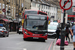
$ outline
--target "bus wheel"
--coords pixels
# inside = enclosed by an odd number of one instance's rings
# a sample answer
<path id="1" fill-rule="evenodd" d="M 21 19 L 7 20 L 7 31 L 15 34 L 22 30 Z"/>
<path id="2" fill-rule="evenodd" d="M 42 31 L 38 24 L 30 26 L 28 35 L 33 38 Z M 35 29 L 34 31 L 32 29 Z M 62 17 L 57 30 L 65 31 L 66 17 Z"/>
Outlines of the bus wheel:
<path id="1" fill-rule="evenodd" d="M 27 39 L 23 38 L 24 41 Z"/>
<path id="2" fill-rule="evenodd" d="M 45 42 L 45 40 L 42 40 L 42 42 Z"/>
<path id="3" fill-rule="evenodd" d="M 19 34 L 20 34 L 20 33 L 19 32 Z"/>

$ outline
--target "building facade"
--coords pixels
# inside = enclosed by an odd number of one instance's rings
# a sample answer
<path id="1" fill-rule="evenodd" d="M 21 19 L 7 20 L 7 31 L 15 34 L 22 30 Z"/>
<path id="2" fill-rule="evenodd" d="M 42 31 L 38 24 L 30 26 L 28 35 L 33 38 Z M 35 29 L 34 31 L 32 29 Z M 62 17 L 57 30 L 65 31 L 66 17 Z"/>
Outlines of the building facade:
<path id="1" fill-rule="evenodd" d="M 43 4 L 40 5 L 40 10 L 47 13 L 50 19 L 53 19 L 50 21 L 57 20 L 56 16 L 57 18 L 57 7 L 53 7 L 49 5 L 47 5 L 43 3 Z"/>
<path id="2" fill-rule="evenodd" d="M 40 0 L 36 1 L 38 0 L 33 0 L 31 3 L 31 9 L 39 10 L 47 13 L 49 17 L 52 21 L 55 20 L 57 20 L 57 7 L 52 6 L 44 1 L 45 0 Z M 51 17 L 52 17 L 52 18 L 51 19 Z"/>
<path id="3" fill-rule="evenodd" d="M 15 18 L 15 10 L 16 12 L 15 0 L 0 0 L 0 14 L 2 14 L 8 16 L 13 16 L 11 17 Z M 1 10 L 5 9 L 7 11 L 4 12 Z"/>
<path id="4" fill-rule="evenodd" d="M 31 1 L 31 9 L 35 10 L 39 10 L 40 6 L 39 8 L 40 4 L 33 1 L 32 3 Z"/>
<path id="5" fill-rule="evenodd" d="M 22 17 L 22 14 L 25 9 L 31 9 L 31 0 L 16 0 L 16 15 L 20 15 L 16 17 Z"/>
<path id="6" fill-rule="evenodd" d="M 7 15 L 5 16 L 10 16 L 14 19 L 16 18 L 16 14 L 17 16 L 18 14 L 22 16 L 22 14 L 23 10 L 28 9 L 32 8 L 31 7 L 31 0 L 0 0 L 0 14 Z M 5 12 L 1 11 L 4 9 L 7 11 Z"/>

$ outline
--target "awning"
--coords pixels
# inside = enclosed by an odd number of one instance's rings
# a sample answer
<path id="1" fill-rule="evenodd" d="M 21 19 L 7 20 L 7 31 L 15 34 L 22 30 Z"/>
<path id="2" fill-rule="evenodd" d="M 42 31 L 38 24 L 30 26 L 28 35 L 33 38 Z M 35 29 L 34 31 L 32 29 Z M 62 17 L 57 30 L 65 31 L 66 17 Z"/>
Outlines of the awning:
<path id="1" fill-rule="evenodd" d="M 68 17 L 75 17 L 75 15 L 68 15 Z"/>
<path id="2" fill-rule="evenodd" d="M 2 19 L 3 21 L 8 22 L 14 22 L 12 20 L 4 19 Z"/>
<path id="3" fill-rule="evenodd" d="M 1 19 L 5 21 L 5 22 L 9 22 L 9 20 L 7 19 Z"/>
<path id="4" fill-rule="evenodd" d="M 9 20 L 9 22 L 14 22 L 11 20 Z"/>

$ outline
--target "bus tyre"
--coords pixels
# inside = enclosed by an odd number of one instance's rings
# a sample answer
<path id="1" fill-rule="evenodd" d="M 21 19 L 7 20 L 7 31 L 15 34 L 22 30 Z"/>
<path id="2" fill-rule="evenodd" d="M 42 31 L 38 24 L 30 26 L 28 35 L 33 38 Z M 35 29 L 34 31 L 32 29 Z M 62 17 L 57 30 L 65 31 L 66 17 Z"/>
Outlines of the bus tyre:
<path id="1" fill-rule="evenodd" d="M 20 34 L 20 33 L 19 32 L 19 34 Z"/>
<path id="2" fill-rule="evenodd" d="M 23 38 L 24 41 L 27 39 Z"/>
<path id="3" fill-rule="evenodd" d="M 44 42 L 45 42 L 45 40 L 41 40 Z"/>

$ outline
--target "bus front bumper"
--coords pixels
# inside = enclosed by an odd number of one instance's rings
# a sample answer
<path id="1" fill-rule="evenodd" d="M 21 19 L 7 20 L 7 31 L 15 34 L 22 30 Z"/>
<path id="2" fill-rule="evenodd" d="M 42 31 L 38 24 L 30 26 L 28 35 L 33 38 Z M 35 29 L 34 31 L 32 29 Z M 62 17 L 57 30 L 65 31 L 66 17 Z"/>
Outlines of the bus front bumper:
<path id="1" fill-rule="evenodd" d="M 47 36 L 49 35 L 41 36 L 35 36 L 23 34 L 23 38 L 26 39 L 43 39 L 47 40 Z"/>

